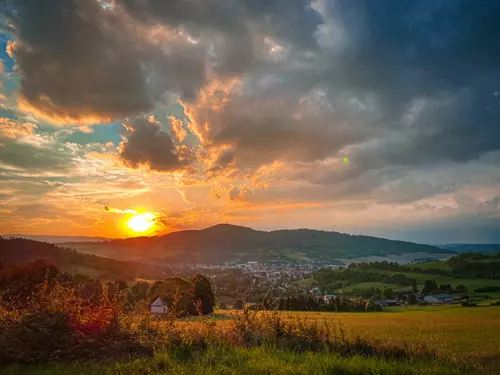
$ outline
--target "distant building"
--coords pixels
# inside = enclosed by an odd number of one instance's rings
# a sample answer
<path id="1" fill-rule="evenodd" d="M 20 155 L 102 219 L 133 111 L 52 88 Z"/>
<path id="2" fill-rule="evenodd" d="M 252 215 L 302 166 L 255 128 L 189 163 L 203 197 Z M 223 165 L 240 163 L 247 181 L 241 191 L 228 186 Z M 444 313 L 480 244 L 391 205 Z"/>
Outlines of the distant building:
<path id="1" fill-rule="evenodd" d="M 154 314 L 166 314 L 168 311 L 168 306 L 166 302 L 161 298 L 159 298 L 151 304 L 151 312 Z"/>
<path id="2" fill-rule="evenodd" d="M 438 295 L 433 295 L 425 296 L 424 299 L 427 303 L 436 304 L 445 304 L 450 303 L 454 300 L 452 296 L 447 294 L 436 294 Z"/>

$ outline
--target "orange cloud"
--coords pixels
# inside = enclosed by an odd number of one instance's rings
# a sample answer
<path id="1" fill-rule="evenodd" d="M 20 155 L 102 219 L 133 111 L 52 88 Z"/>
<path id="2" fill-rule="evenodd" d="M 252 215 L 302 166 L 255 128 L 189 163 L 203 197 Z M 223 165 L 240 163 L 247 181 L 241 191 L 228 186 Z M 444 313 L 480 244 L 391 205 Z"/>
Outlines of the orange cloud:
<path id="1" fill-rule="evenodd" d="M 107 212 L 122 214 L 137 214 L 137 211 L 133 209 L 122 209 L 106 206 L 105 205 L 104 210 Z"/>
<path id="2" fill-rule="evenodd" d="M 81 108 L 81 112 L 88 114 L 76 117 L 71 116 L 64 112 L 61 108 L 56 105 L 47 97 L 43 97 L 39 99 L 39 104 L 35 107 L 25 98 L 19 93 L 17 100 L 19 110 L 25 113 L 27 113 L 37 118 L 43 119 L 55 125 L 79 124 L 80 125 L 92 125 L 102 123 L 109 123 L 113 121 L 112 116 L 101 116 L 97 114 L 90 114 L 93 112 Z M 86 132 L 92 132 L 87 128 L 83 127 L 80 129 Z"/>
<path id="3" fill-rule="evenodd" d="M 35 129 L 37 129 L 37 125 L 29 122 L 19 123 L 10 119 L 6 118 L 0 118 L 0 136 L 6 137 L 12 139 L 18 139 L 27 136 L 33 135 Z"/>
<path id="4" fill-rule="evenodd" d="M 183 121 L 173 116 L 169 116 L 168 118 L 170 122 L 171 126 L 172 132 L 178 142 L 182 142 L 187 135 L 186 131 L 183 127 Z"/>
<path id="5" fill-rule="evenodd" d="M 9 57 L 13 59 L 14 58 L 14 54 L 18 46 L 17 42 L 9 40 L 6 45 L 6 52 Z"/>
<path id="6" fill-rule="evenodd" d="M 179 104 L 184 108 L 184 113 L 189 120 L 188 127 L 192 133 L 196 135 L 202 143 L 209 143 L 212 133 L 218 133 L 215 124 L 211 118 L 213 113 L 221 113 L 230 100 L 231 95 L 240 92 L 241 78 L 237 77 L 224 81 L 213 79 L 201 89 L 197 100 L 193 103 L 185 101 L 179 100 Z"/>

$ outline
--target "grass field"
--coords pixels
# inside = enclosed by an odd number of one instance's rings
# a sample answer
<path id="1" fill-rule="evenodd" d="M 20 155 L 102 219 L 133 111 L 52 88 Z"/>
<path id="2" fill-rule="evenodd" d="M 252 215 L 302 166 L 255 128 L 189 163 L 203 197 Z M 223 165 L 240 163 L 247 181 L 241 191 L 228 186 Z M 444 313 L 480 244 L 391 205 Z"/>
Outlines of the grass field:
<path id="1" fill-rule="evenodd" d="M 15 366 L 2 369 L 2 375 L 54 375 L 107 374 L 111 375 L 198 374 L 342 374 L 358 375 L 365 374 L 379 375 L 388 374 L 440 375 L 453 374 L 486 374 L 491 375 L 500 373 L 500 307 L 488 307 L 466 308 L 459 306 L 427 306 L 429 307 L 396 308 L 377 313 L 282 312 L 283 320 L 302 320 L 310 323 L 335 322 L 347 336 L 358 336 L 399 345 L 421 343 L 429 346 L 437 352 L 437 359 L 390 360 L 373 357 L 343 356 L 336 354 L 290 351 L 273 347 L 231 348 L 227 345 L 215 344 L 202 351 L 159 350 L 153 358 L 132 359 L 118 362 L 57 364 L 36 366 Z M 221 311 L 217 312 L 213 321 L 217 329 L 226 329 L 239 311 Z M 177 321 L 176 325 L 186 330 L 197 330 L 200 323 L 196 317 Z"/>
<path id="2" fill-rule="evenodd" d="M 399 343 L 410 342 L 422 342 L 431 345 L 441 355 L 445 357 L 456 356 L 465 356 L 487 362 L 496 358 L 497 363 L 500 367 L 500 307 L 496 306 L 471 307 L 467 308 L 457 305 L 445 305 L 441 306 L 409 307 L 398 307 L 377 313 L 351 313 L 293 312 L 290 316 L 305 316 L 309 321 L 313 320 L 333 319 L 339 323 L 348 334 L 359 334 L 366 337 Z"/>
<path id="3" fill-rule="evenodd" d="M 400 362 L 358 357 L 345 358 L 334 355 L 315 353 L 297 353 L 269 348 L 240 349 L 222 348 L 214 348 L 188 358 L 184 358 L 166 353 L 159 353 L 152 359 L 141 359 L 108 364 L 79 364 L 53 365 L 34 367 L 12 367 L 6 370 L 2 375 L 147 375 L 173 374 L 184 375 L 234 375 L 241 374 L 252 375 L 300 375 L 305 374 L 332 375 L 381 375 L 386 374 L 397 375 L 471 375 L 480 373 L 473 369 L 435 361 L 409 362 Z"/>
<path id="4" fill-rule="evenodd" d="M 379 282 L 363 282 L 361 283 L 353 284 L 345 287 L 338 291 L 342 293 L 347 293 L 351 292 L 355 289 L 362 289 L 377 288 L 382 290 L 383 289 L 387 287 L 396 290 L 400 288 L 400 286 L 394 284 L 390 284 Z"/>
<path id="5" fill-rule="evenodd" d="M 304 279 L 303 279 L 296 282 L 296 286 L 297 285 L 301 287 L 306 287 L 306 286 L 310 287 L 314 281 L 312 277 Z"/>

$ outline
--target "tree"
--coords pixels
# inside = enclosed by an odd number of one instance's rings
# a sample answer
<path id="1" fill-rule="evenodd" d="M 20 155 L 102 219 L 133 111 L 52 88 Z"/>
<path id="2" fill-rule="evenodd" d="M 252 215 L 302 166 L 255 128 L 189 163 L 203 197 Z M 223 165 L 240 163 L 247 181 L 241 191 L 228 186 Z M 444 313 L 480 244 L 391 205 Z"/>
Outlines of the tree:
<path id="1" fill-rule="evenodd" d="M 163 297 L 166 295 L 165 294 L 162 281 L 156 281 L 150 288 L 147 297 L 150 303 L 154 302 L 157 298 Z"/>
<path id="2" fill-rule="evenodd" d="M 423 290 L 422 290 L 425 295 L 428 295 L 432 293 L 437 290 L 439 289 L 435 280 L 425 280 L 424 286 Z"/>
<path id="3" fill-rule="evenodd" d="M 210 282 L 205 276 L 198 274 L 190 280 L 194 285 L 194 303 L 203 315 L 211 314 L 213 312 L 215 304 L 215 299 Z"/>
<path id="4" fill-rule="evenodd" d="M 452 284 L 441 284 L 439 287 L 439 291 L 443 293 L 453 293 L 453 289 L 451 285 Z"/>
<path id="5" fill-rule="evenodd" d="M 455 293 L 467 293 L 467 287 L 465 285 L 462 284 L 458 285 L 455 289 Z"/>
<path id="6" fill-rule="evenodd" d="M 417 283 L 415 279 L 412 279 L 412 293 L 417 293 L 418 291 Z"/>
<path id="7" fill-rule="evenodd" d="M 414 294 L 410 294 L 407 299 L 408 304 L 410 305 L 414 305 L 418 304 L 418 300 L 416 296 Z"/>
<path id="8" fill-rule="evenodd" d="M 144 281 L 139 281 L 134 285 L 132 286 L 131 291 L 133 294 L 136 301 L 144 300 L 147 298 L 150 287 L 149 283 L 148 283 Z"/>
<path id="9" fill-rule="evenodd" d="M 384 288 L 382 294 L 384 298 L 389 299 L 393 298 L 394 294 L 394 292 L 392 288 Z"/>

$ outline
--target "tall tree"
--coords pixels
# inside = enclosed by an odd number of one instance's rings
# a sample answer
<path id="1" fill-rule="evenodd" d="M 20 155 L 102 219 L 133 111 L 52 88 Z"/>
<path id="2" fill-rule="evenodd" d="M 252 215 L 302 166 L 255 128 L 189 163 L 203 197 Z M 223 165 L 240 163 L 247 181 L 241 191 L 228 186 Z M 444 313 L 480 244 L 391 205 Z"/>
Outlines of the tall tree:
<path id="1" fill-rule="evenodd" d="M 425 280 L 423 291 L 424 295 L 428 295 L 432 293 L 437 290 L 438 290 L 438 286 L 435 280 Z"/>

